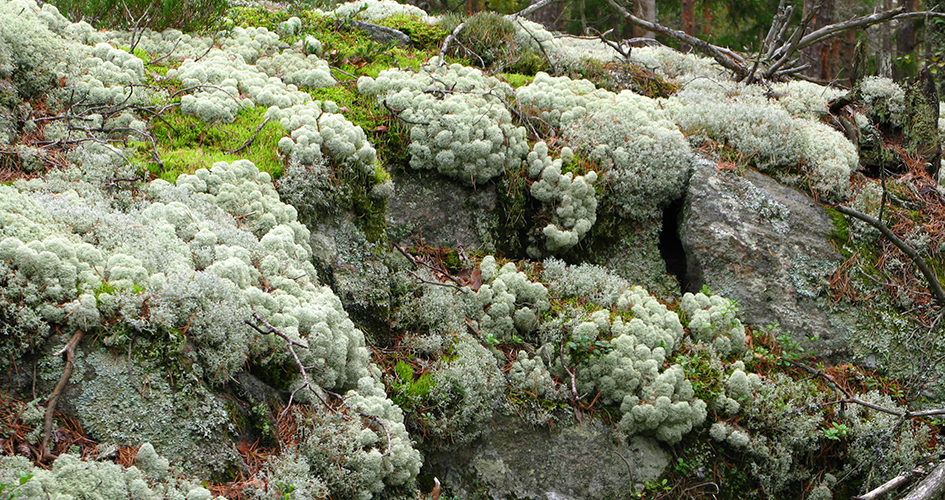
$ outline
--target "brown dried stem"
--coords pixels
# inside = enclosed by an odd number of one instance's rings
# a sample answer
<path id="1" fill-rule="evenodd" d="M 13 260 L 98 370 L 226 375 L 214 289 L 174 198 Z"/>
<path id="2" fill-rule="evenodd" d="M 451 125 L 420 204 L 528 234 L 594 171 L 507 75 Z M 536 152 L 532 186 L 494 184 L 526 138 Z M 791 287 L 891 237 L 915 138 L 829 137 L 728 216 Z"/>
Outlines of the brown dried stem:
<path id="1" fill-rule="evenodd" d="M 84 335 L 84 330 L 77 330 L 64 347 L 53 355 L 58 356 L 65 354 L 66 360 L 62 375 L 47 402 L 45 413 L 43 439 L 39 450 L 41 454 L 37 461 L 57 458 L 54 454 L 50 452 L 49 445 L 56 406 L 60 397 L 69 381 L 74 369 L 75 359 L 75 348 L 81 340 Z"/>

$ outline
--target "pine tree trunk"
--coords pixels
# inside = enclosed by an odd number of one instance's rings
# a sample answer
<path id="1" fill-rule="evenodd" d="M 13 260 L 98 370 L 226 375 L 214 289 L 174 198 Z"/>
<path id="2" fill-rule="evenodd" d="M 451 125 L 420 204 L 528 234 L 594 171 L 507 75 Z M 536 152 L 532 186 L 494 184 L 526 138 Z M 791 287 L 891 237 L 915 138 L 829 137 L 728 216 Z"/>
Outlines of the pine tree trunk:
<path id="1" fill-rule="evenodd" d="M 694 1 L 695 0 L 681 0 L 681 27 L 684 32 L 691 35 L 695 35 Z"/>

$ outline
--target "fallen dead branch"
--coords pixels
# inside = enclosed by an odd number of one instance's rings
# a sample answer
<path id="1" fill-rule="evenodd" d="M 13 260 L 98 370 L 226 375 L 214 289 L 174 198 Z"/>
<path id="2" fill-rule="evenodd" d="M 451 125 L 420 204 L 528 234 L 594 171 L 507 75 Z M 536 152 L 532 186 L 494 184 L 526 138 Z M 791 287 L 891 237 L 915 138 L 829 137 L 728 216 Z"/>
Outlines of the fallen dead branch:
<path id="1" fill-rule="evenodd" d="M 908 494 L 900 499 L 902 500 L 929 500 L 935 498 L 940 498 L 943 490 L 945 490 L 945 463 L 939 463 L 925 479 L 924 479 Z"/>
<path id="2" fill-rule="evenodd" d="M 932 270 L 924 259 L 919 255 L 917 251 L 908 244 L 899 238 L 881 221 L 858 211 L 838 204 L 835 209 L 840 212 L 860 220 L 869 224 L 875 228 L 894 245 L 911 259 L 920 270 L 928 282 L 930 290 L 937 303 L 941 306 L 945 306 L 945 294 L 936 274 Z"/>
<path id="3" fill-rule="evenodd" d="M 38 461 L 42 462 L 48 459 L 54 459 L 58 457 L 50 451 L 49 445 L 54 417 L 55 410 L 59 399 L 69 381 L 74 369 L 75 359 L 75 348 L 84 336 L 84 330 L 77 330 L 64 347 L 53 355 L 60 356 L 64 354 L 66 358 L 63 373 L 48 400 L 45 411 L 43 440 L 40 447 Z"/>
<path id="4" fill-rule="evenodd" d="M 917 18 L 932 18 L 945 19 L 945 13 L 932 11 L 905 12 L 901 7 L 828 25 L 808 33 L 809 26 L 813 16 L 820 7 L 819 1 L 807 13 L 788 38 L 787 34 L 794 9 L 782 2 L 763 43 L 758 59 L 749 59 L 727 48 L 712 44 L 681 31 L 676 30 L 636 17 L 615 0 L 606 0 L 611 7 L 629 23 L 655 33 L 672 38 L 690 46 L 714 59 L 723 67 L 733 72 L 736 78 L 751 83 L 757 80 L 778 79 L 804 71 L 804 66 L 796 66 L 798 60 L 793 58 L 797 52 L 814 44 L 849 31 L 862 29 L 882 23 Z M 756 76 L 760 66 L 760 77 Z"/>

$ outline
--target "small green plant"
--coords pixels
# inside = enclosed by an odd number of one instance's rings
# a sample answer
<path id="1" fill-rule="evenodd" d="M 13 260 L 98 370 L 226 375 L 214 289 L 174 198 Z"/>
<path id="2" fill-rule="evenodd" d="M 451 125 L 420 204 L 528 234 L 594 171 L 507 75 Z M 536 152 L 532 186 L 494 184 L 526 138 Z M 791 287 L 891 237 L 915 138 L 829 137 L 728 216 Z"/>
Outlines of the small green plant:
<path id="1" fill-rule="evenodd" d="M 279 493 L 278 500 L 288 500 L 291 498 L 291 494 L 294 492 L 295 488 L 293 484 L 289 483 L 278 482 L 276 485 L 276 489 L 277 489 Z"/>
<path id="2" fill-rule="evenodd" d="M 668 491 L 672 490 L 672 486 L 669 483 L 668 479 L 665 478 L 658 482 L 653 482 L 647 481 L 645 484 L 645 491 L 652 493 L 656 493 L 664 491 Z"/>
<path id="3" fill-rule="evenodd" d="M 12 500 L 22 495 L 18 488 L 28 482 L 33 476 L 33 474 L 21 471 L 20 476 L 18 480 L 18 484 L 13 484 L 2 482 L 0 482 L 0 500 Z"/>
<path id="4" fill-rule="evenodd" d="M 603 340 L 592 340 L 584 336 L 579 335 L 571 338 L 565 345 L 570 351 L 571 360 L 576 364 L 580 364 L 588 360 L 593 357 L 605 354 L 613 350 L 613 346 L 610 342 Z"/>
<path id="5" fill-rule="evenodd" d="M 839 424 L 834 421 L 831 425 L 822 429 L 825 438 L 838 441 L 846 437 L 848 433 L 849 429 L 845 424 Z"/>

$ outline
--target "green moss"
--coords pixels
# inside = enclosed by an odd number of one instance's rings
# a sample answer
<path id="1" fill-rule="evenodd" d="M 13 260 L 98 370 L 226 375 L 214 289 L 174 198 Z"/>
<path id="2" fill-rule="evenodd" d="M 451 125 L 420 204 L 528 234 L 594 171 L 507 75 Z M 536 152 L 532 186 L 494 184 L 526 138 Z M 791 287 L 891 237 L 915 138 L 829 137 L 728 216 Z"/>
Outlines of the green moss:
<path id="1" fill-rule="evenodd" d="M 375 100 L 361 95 L 350 85 L 341 84 L 330 87 L 307 90 L 314 100 L 335 102 L 346 119 L 363 129 L 376 149 L 380 165 L 404 167 L 408 164 L 407 147 L 407 129 L 386 110 L 380 107 Z M 391 179 L 383 167 L 375 168 L 375 177 L 379 183 Z"/>
<path id="2" fill-rule="evenodd" d="M 531 76 L 514 73 L 501 73 L 496 75 L 500 80 L 504 81 L 514 88 L 525 86 L 529 84 L 534 80 L 534 76 Z"/>
<path id="3" fill-rule="evenodd" d="M 846 243 L 850 241 L 849 224 L 843 214 L 831 207 L 825 207 L 826 211 L 831 217 L 834 228 L 834 233 L 830 236 L 834 241 L 838 243 L 838 247 L 842 248 Z"/>
<path id="4" fill-rule="evenodd" d="M 233 21 L 234 25 L 246 28 L 253 27 L 265 27 L 275 32 L 278 23 L 286 21 L 291 16 L 286 10 L 271 10 L 261 6 L 254 7 L 237 7 L 230 10 L 228 17 Z"/>
<path id="5" fill-rule="evenodd" d="M 439 26 L 429 24 L 412 16 L 402 14 L 398 14 L 377 22 L 378 24 L 399 30 L 409 36 L 412 42 L 418 46 L 429 49 L 437 49 L 439 44 L 445 39 L 448 34 L 444 29 Z"/>
<path id="6" fill-rule="evenodd" d="M 496 188 L 499 209 L 498 220 L 503 222 L 495 228 L 497 247 L 511 257 L 525 255 L 525 251 L 528 246 L 528 237 L 527 232 L 529 227 L 544 227 L 544 225 L 535 223 L 533 219 L 539 208 L 531 196 L 527 174 L 523 168 L 505 172 L 498 182 Z"/>
<path id="7" fill-rule="evenodd" d="M 276 178 L 282 174 L 283 162 L 278 153 L 278 141 L 285 135 L 280 123 L 269 121 L 260 129 L 266 109 L 261 107 L 240 110 L 233 124 L 208 124 L 193 116 L 182 114 L 177 109 L 166 112 L 161 119 L 152 120 L 152 131 L 158 142 L 158 153 L 164 165 L 164 171 L 154 162 L 150 161 L 151 145 L 147 143 L 136 143 L 139 153 L 148 160 L 148 168 L 154 175 L 172 183 L 180 173 L 190 173 L 200 168 L 209 168 L 215 163 L 221 161 L 231 162 L 240 159 L 250 159 L 260 170 L 268 172 Z M 255 136 L 252 144 L 234 153 Z"/>

